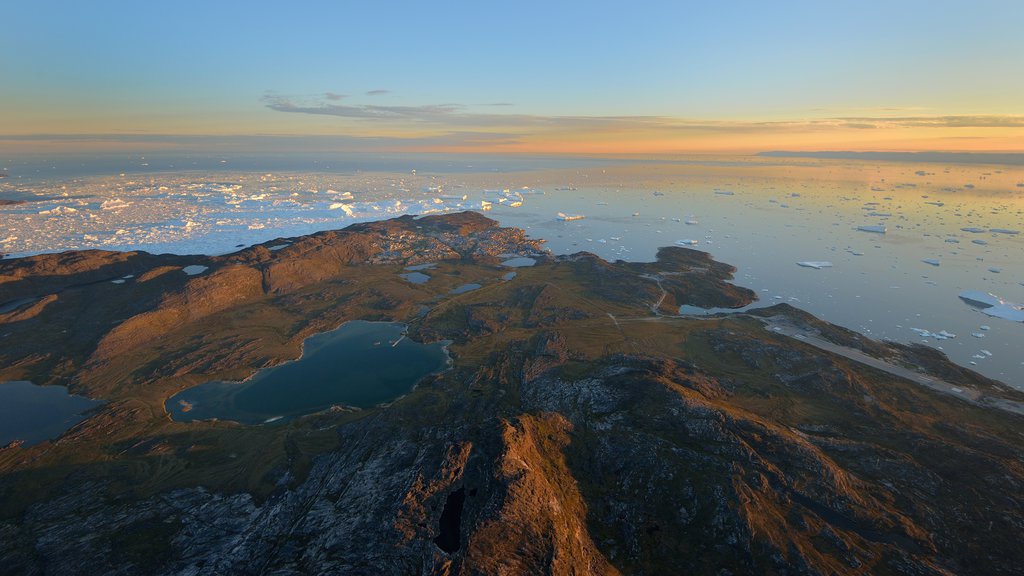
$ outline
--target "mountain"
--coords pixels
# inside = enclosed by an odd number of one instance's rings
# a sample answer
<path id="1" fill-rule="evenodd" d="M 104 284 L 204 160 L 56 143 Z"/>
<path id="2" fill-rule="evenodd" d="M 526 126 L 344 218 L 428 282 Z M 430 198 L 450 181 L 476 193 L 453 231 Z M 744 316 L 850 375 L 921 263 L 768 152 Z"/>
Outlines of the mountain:
<path id="1" fill-rule="evenodd" d="M 873 341 L 784 304 L 706 317 L 678 316 L 680 305 L 736 309 L 756 300 L 753 292 L 730 283 L 734 269 L 701 252 L 677 247 L 661 248 L 654 263 L 607 262 L 588 252 L 554 258 L 520 230 L 504 228 L 475 212 L 384 221 L 266 243 L 223 256 L 185 256 L 87 251 L 0 260 L 0 303 L 21 301 L 0 316 L 0 379 L 65 386 L 107 403 L 55 441 L 0 450 L 0 567 L 11 574 L 865 574 L 1015 574 L 1024 563 L 1018 540 L 1024 529 L 1024 451 L 1022 394 L 955 365 L 935 350 Z M 299 357 L 304 339 L 356 319 L 404 322 L 413 341 L 450 341 L 451 366 L 387 405 L 358 410 L 341 406 L 276 425 L 246 426 L 227 421 L 175 422 L 164 408 L 170 396 L 207 381 L 244 379 L 258 370 Z M 408 265 L 431 264 L 429 281 L 417 285 L 401 277 Z M 501 264 L 512 256 L 533 258 L 536 265 L 512 269 Z"/>

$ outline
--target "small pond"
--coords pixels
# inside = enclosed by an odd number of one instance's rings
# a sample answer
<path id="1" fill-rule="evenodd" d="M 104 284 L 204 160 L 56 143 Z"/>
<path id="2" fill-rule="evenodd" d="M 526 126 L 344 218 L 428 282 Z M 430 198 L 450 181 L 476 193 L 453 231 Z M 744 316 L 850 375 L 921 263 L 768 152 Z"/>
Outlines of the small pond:
<path id="1" fill-rule="evenodd" d="M 461 285 L 454 289 L 450 291 L 450 294 L 455 295 L 466 293 L 477 289 L 481 288 L 481 284 L 475 283 L 470 283 Z"/>
<path id="2" fill-rule="evenodd" d="M 166 401 L 166 408 L 175 421 L 214 419 L 230 420 L 251 424 L 285 421 L 304 415 L 319 412 L 337 405 L 365 408 L 391 401 L 407 393 L 424 377 L 443 370 L 448 366 L 447 342 L 420 344 L 405 337 L 406 326 L 399 323 L 352 321 L 333 331 L 315 335 L 305 340 L 301 359 L 262 370 L 244 382 L 211 381 L 183 391 Z"/>
<path id="3" fill-rule="evenodd" d="M 409 272 L 398 275 L 402 278 L 414 284 L 423 284 L 430 280 L 430 276 L 419 272 Z"/>
<path id="4" fill-rule="evenodd" d="M 502 265 L 508 267 L 528 267 L 536 265 L 536 259 L 528 257 L 517 257 L 501 262 Z"/>

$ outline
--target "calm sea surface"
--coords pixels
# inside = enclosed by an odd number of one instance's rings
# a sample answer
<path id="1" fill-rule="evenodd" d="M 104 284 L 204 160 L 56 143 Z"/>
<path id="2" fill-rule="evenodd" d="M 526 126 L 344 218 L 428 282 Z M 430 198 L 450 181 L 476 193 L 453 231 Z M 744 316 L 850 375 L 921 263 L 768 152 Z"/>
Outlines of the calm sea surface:
<path id="1" fill-rule="evenodd" d="M 787 302 L 871 337 L 922 343 L 944 350 L 955 362 L 1024 389 L 1024 323 L 989 317 L 957 298 L 961 290 L 989 291 L 1010 302 L 1024 303 L 1024 169 L 1018 166 L 889 163 L 842 160 L 707 157 L 668 161 L 376 155 L 263 156 L 232 157 L 128 156 L 6 162 L 8 177 L 0 181 L 0 199 L 27 200 L 22 204 L 0 207 L 0 251 L 16 255 L 89 247 L 187 253 L 225 253 L 244 245 L 408 213 L 418 214 L 478 209 L 505 225 L 522 227 L 557 254 L 587 250 L 609 259 L 651 260 L 658 247 L 682 242 L 738 267 L 735 282 L 758 291 L 764 303 Z M 797 266 L 806 261 L 831 263 L 820 269 Z M 943 331 L 956 336 L 944 339 L 921 335 Z M 565 222 L 556 217 L 559 212 L 584 218 Z M 885 228 L 885 234 L 863 231 L 858 227 Z"/>

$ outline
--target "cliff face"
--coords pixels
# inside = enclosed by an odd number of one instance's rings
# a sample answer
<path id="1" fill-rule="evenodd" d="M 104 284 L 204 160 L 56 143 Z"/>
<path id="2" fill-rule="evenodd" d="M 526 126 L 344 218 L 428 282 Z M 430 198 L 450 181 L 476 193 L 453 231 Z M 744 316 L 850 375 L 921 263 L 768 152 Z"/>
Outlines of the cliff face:
<path id="1" fill-rule="evenodd" d="M 799 324 L 841 343 L 895 358 L 910 352 L 858 338 L 784 305 L 745 315 L 698 319 L 672 317 L 678 304 L 742 306 L 753 294 L 729 284 L 731 269 L 694 250 L 665 249 L 654 263 L 605 262 L 589 254 L 550 258 L 504 282 L 496 255 L 536 253 L 538 245 L 475 214 L 374 223 L 299 239 L 278 250 L 257 247 L 207 261 L 211 269 L 202 276 L 160 271 L 134 288 L 139 297 L 131 313 L 86 323 L 76 349 L 40 354 L 38 341 L 1 351 L 5 374 L 68 373 L 66 382 L 108 394 L 105 408 L 57 442 L 0 451 L 0 563 L 9 573 L 232 574 L 364 573 L 501 574 L 1014 574 L 1024 561 L 1015 539 L 1024 531 L 1024 452 L 1018 416 L 974 406 L 765 330 L 761 317 Z M 333 410 L 278 427 L 168 422 L 161 403 L 180 388 L 289 358 L 306 334 L 355 318 L 407 320 L 412 338 L 452 340 L 453 367 L 389 406 L 357 412 Z M 100 311 L 118 309 L 88 287 L 66 289 L 34 316 L 5 320 L 4 330 L 24 332 L 52 325 L 87 300 Z M 396 277 L 404 264 L 436 262 L 428 283 L 414 287 Z M 485 288 L 453 297 L 449 289 L 469 281 Z M 945 367 L 945 359 L 928 357 L 929 366 Z"/>

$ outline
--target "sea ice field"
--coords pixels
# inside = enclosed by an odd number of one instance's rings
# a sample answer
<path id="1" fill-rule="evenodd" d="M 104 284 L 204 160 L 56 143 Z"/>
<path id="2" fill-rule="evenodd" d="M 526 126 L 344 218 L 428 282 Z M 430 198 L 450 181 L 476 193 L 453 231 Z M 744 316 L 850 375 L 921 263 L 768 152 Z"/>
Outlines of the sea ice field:
<path id="1" fill-rule="evenodd" d="M 105 174 L 68 167 L 50 172 L 2 165 L 9 177 L 0 179 L 0 252 L 10 257 L 73 249 L 105 249 L 220 254 L 245 246 L 398 215 L 477 210 L 505 225 L 523 227 L 557 255 L 587 250 L 608 259 L 651 260 L 660 246 L 678 245 L 701 250 L 737 267 L 735 282 L 758 291 L 763 305 L 786 301 L 829 321 L 879 339 L 920 343 L 942 349 L 953 361 L 1024 390 L 1024 323 L 1013 318 L 1024 298 L 1024 167 L 1010 166 L 743 157 L 706 157 L 672 161 L 544 160 L 536 170 L 527 158 L 511 162 L 479 157 L 435 159 L 412 156 L 338 163 L 338 167 L 224 162 L 187 170 L 151 167 L 141 156 L 108 162 Z M 994 308 L 958 296 L 964 292 L 995 295 L 1003 303 Z"/>

